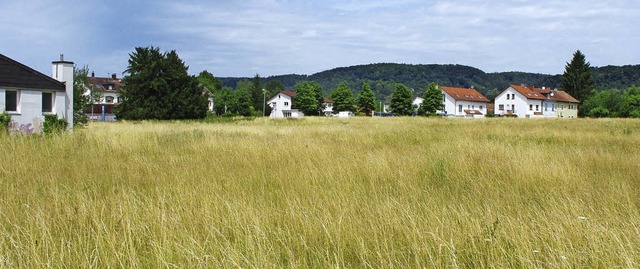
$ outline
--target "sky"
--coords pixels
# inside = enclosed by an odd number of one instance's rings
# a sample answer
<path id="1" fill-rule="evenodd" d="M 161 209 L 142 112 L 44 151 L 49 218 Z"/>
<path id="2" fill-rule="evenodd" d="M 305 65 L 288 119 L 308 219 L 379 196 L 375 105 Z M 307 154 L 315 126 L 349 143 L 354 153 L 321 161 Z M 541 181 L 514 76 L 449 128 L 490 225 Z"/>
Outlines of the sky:
<path id="1" fill-rule="evenodd" d="M 562 74 L 565 66 L 576 50 L 581 50 L 592 66 L 640 64 L 640 0 L 603 0 L 541 0 L 429 1 L 407 0 L 343 0 L 310 1 L 294 0 L 185 0 L 143 0 L 137 1 L 115 0 L 32 0 L 26 1 L 0 0 L 0 53 L 47 75 L 51 73 L 51 61 L 58 60 L 60 55 L 79 66 L 86 66 L 98 76 L 109 76 L 114 73 L 121 78 L 127 67 L 130 53 L 137 47 L 157 46 L 162 52 L 175 50 L 194 76 L 205 69 L 218 77 L 253 77 L 256 73 L 262 77 L 287 74 L 311 74 L 339 67 L 375 63 L 437 64 L 458 64 L 472 66 L 487 72 L 517 71 L 550 74 Z"/>

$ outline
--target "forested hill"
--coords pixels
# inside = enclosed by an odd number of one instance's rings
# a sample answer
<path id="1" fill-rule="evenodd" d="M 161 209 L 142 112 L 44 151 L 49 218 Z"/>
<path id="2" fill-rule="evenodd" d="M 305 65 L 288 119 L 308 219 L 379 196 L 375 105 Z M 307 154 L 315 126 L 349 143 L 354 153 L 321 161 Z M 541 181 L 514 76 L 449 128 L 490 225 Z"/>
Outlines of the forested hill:
<path id="1" fill-rule="evenodd" d="M 346 82 L 349 87 L 355 92 L 359 90 L 363 82 L 369 83 L 379 99 L 389 96 L 397 83 L 402 83 L 414 90 L 416 96 L 422 93 L 432 81 L 440 85 L 463 87 L 474 87 L 491 98 L 510 84 L 532 84 L 538 86 L 559 87 L 561 75 L 554 75 L 518 72 L 487 73 L 477 68 L 461 65 L 442 65 L 438 64 L 418 65 L 384 63 L 335 68 L 310 75 L 284 75 L 262 78 L 262 84 L 272 80 L 277 80 L 283 84 L 286 89 L 292 89 L 296 83 L 305 80 L 315 80 L 321 85 L 327 95 L 334 88 L 342 81 Z M 610 66 L 591 68 L 598 89 L 611 89 L 616 88 L 621 89 L 640 84 L 640 65 L 629 65 L 625 66 Z M 225 86 L 234 87 L 239 80 L 252 78 L 220 78 Z"/>

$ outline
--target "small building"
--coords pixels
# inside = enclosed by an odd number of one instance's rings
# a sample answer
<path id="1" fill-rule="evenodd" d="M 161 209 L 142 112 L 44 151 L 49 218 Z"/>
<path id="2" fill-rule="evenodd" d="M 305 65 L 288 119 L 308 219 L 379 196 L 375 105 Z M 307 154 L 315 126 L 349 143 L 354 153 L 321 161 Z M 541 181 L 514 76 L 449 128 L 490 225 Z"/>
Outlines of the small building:
<path id="1" fill-rule="evenodd" d="M 121 91 L 124 85 L 114 72 L 110 77 L 96 77 L 94 71 L 89 78 L 90 84 L 85 91 L 85 95 L 89 97 L 89 107 L 84 112 L 88 115 L 90 119 L 95 120 L 101 119 L 106 120 L 115 120 L 115 117 L 112 112 L 113 108 L 123 101 L 121 95 Z"/>
<path id="2" fill-rule="evenodd" d="M 540 88 L 535 88 L 532 84 L 531 86 L 519 85 L 511 85 L 496 97 L 494 102 L 495 110 L 495 115 L 500 116 L 515 116 L 523 118 L 548 118 L 552 117 L 563 118 L 573 118 L 577 117 L 579 101 L 574 98 L 564 91 L 544 87 Z"/>
<path id="3" fill-rule="evenodd" d="M 59 118 L 64 118 L 68 124 L 68 129 L 73 128 L 73 92 L 74 62 L 65 61 L 62 54 L 60 60 L 52 62 L 52 76 L 50 77 L 35 70 L 4 55 L 0 54 L 0 113 L 7 113 L 11 115 L 11 120 L 9 127 L 9 132 L 20 132 L 28 134 L 41 134 L 44 115 L 55 114 Z"/>
<path id="4" fill-rule="evenodd" d="M 473 88 L 463 88 L 453 87 L 439 86 L 443 94 L 444 111 L 439 112 L 447 116 L 481 118 L 485 116 L 487 112 L 487 104 L 491 101 L 483 95 Z"/>
<path id="5" fill-rule="evenodd" d="M 271 108 L 270 118 L 274 118 L 303 117 L 305 114 L 296 109 L 293 109 L 293 99 L 296 95 L 296 92 L 291 91 L 281 90 L 267 101 L 267 103 Z"/>
<path id="6" fill-rule="evenodd" d="M 333 107 L 334 101 L 331 101 L 333 100 L 327 98 L 323 98 L 323 102 L 322 106 L 323 108 L 323 112 L 325 116 L 332 116 L 333 114 Z"/>

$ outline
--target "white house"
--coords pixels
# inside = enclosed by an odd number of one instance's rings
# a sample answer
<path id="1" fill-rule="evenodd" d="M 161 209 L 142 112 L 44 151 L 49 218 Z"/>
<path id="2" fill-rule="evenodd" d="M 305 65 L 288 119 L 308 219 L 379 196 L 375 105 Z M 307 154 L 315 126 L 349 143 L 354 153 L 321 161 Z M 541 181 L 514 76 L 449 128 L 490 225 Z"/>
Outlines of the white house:
<path id="1" fill-rule="evenodd" d="M 43 74 L 0 53 L 0 113 L 7 113 L 11 115 L 11 121 L 8 128 L 10 132 L 34 133 L 41 134 L 45 114 L 54 114 L 67 120 L 69 130 L 73 127 L 73 88 L 74 62 L 65 61 L 62 54 L 60 60 L 52 62 L 52 77 Z"/>
<path id="2" fill-rule="evenodd" d="M 515 116 L 523 118 L 541 118 L 546 117 L 573 118 L 577 117 L 577 104 L 580 102 L 564 91 L 554 90 L 545 87 L 539 88 L 535 88 L 532 84 L 531 86 L 517 85 L 511 85 L 495 98 L 494 104 L 495 110 L 495 115 L 506 116 Z"/>
<path id="3" fill-rule="evenodd" d="M 296 92 L 290 91 L 282 90 L 276 94 L 267 101 L 267 104 L 272 108 L 270 115 L 271 118 L 302 117 L 305 115 L 296 109 L 293 109 L 293 99 L 296 95 Z"/>
<path id="4" fill-rule="evenodd" d="M 121 80 L 117 78 L 116 74 L 112 74 L 111 77 L 96 77 L 93 71 L 90 78 L 89 76 L 90 85 L 86 88 L 85 95 L 89 97 L 91 104 L 85 113 L 89 114 L 89 118 L 93 120 L 101 119 L 104 115 L 105 119 L 116 120 L 112 112 L 113 108 L 123 101 L 120 95 L 121 90 L 124 85 Z M 102 115 L 100 117 L 95 114 Z"/>
<path id="5" fill-rule="evenodd" d="M 484 117 L 487 112 L 487 104 L 491 101 L 473 88 L 463 88 L 440 86 L 443 95 L 444 111 L 439 112 L 447 116 L 464 117 L 471 117 L 475 118 Z"/>
<path id="6" fill-rule="evenodd" d="M 412 102 L 412 106 L 414 107 L 416 112 L 417 112 L 419 108 L 422 104 L 424 100 L 422 97 L 415 97 Z"/>
<path id="7" fill-rule="evenodd" d="M 332 116 L 333 114 L 333 106 L 334 102 L 330 99 L 326 98 L 323 98 L 323 106 L 324 110 L 323 111 L 325 116 Z"/>

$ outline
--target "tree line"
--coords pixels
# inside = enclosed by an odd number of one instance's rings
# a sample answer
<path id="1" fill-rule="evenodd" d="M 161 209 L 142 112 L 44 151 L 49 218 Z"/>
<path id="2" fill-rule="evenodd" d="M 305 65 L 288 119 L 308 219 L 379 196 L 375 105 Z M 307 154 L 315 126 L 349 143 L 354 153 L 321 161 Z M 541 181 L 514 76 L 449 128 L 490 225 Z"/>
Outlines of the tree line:
<path id="1" fill-rule="evenodd" d="M 311 76 L 297 75 L 293 77 L 281 77 L 286 83 L 272 77 L 264 79 L 257 74 L 253 77 L 236 80 L 234 87 L 227 85 L 224 80 L 205 70 L 194 76 L 188 74 L 188 68 L 175 51 L 161 52 L 158 47 L 137 48 L 131 53 L 121 94 L 124 101 L 114 109 L 118 119 L 185 119 L 202 118 L 207 115 L 207 90 L 215 95 L 214 111 L 208 113 L 219 116 L 254 116 L 269 115 L 270 107 L 264 102 L 282 89 L 292 89 L 297 92 L 293 105 L 308 115 L 319 115 L 322 110 L 323 97 L 332 98 L 335 111 L 351 111 L 365 114 L 381 110 L 380 103 L 387 99 L 394 113 L 398 115 L 418 114 L 423 115 L 434 115 L 441 103 L 441 93 L 436 84 L 463 87 L 474 87 L 491 99 L 500 92 L 499 88 L 487 89 L 487 74 L 478 69 L 457 65 L 423 65 L 379 64 L 340 68 L 318 73 Z M 580 51 L 576 51 L 573 58 L 565 67 L 565 73 L 561 76 L 554 76 L 513 72 L 494 75 L 500 83 L 513 84 L 524 76 L 534 80 L 552 83 L 559 79 L 557 86 L 563 88 L 583 104 L 581 116 L 605 116 L 640 117 L 640 94 L 637 87 L 629 87 L 623 90 L 596 90 L 597 82 L 602 82 L 599 75 L 593 75 L 594 71 Z M 634 70 L 639 67 L 627 66 L 622 73 L 608 75 L 628 78 L 632 82 L 637 78 L 627 70 Z M 425 99 L 420 111 L 410 103 L 415 96 L 421 96 Z M 326 85 L 336 85 L 329 88 L 324 87 L 318 80 L 325 81 Z M 395 82 L 411 78 L 408 83 Z M 295 81 L 294 86 L 287 86 Z"/>

